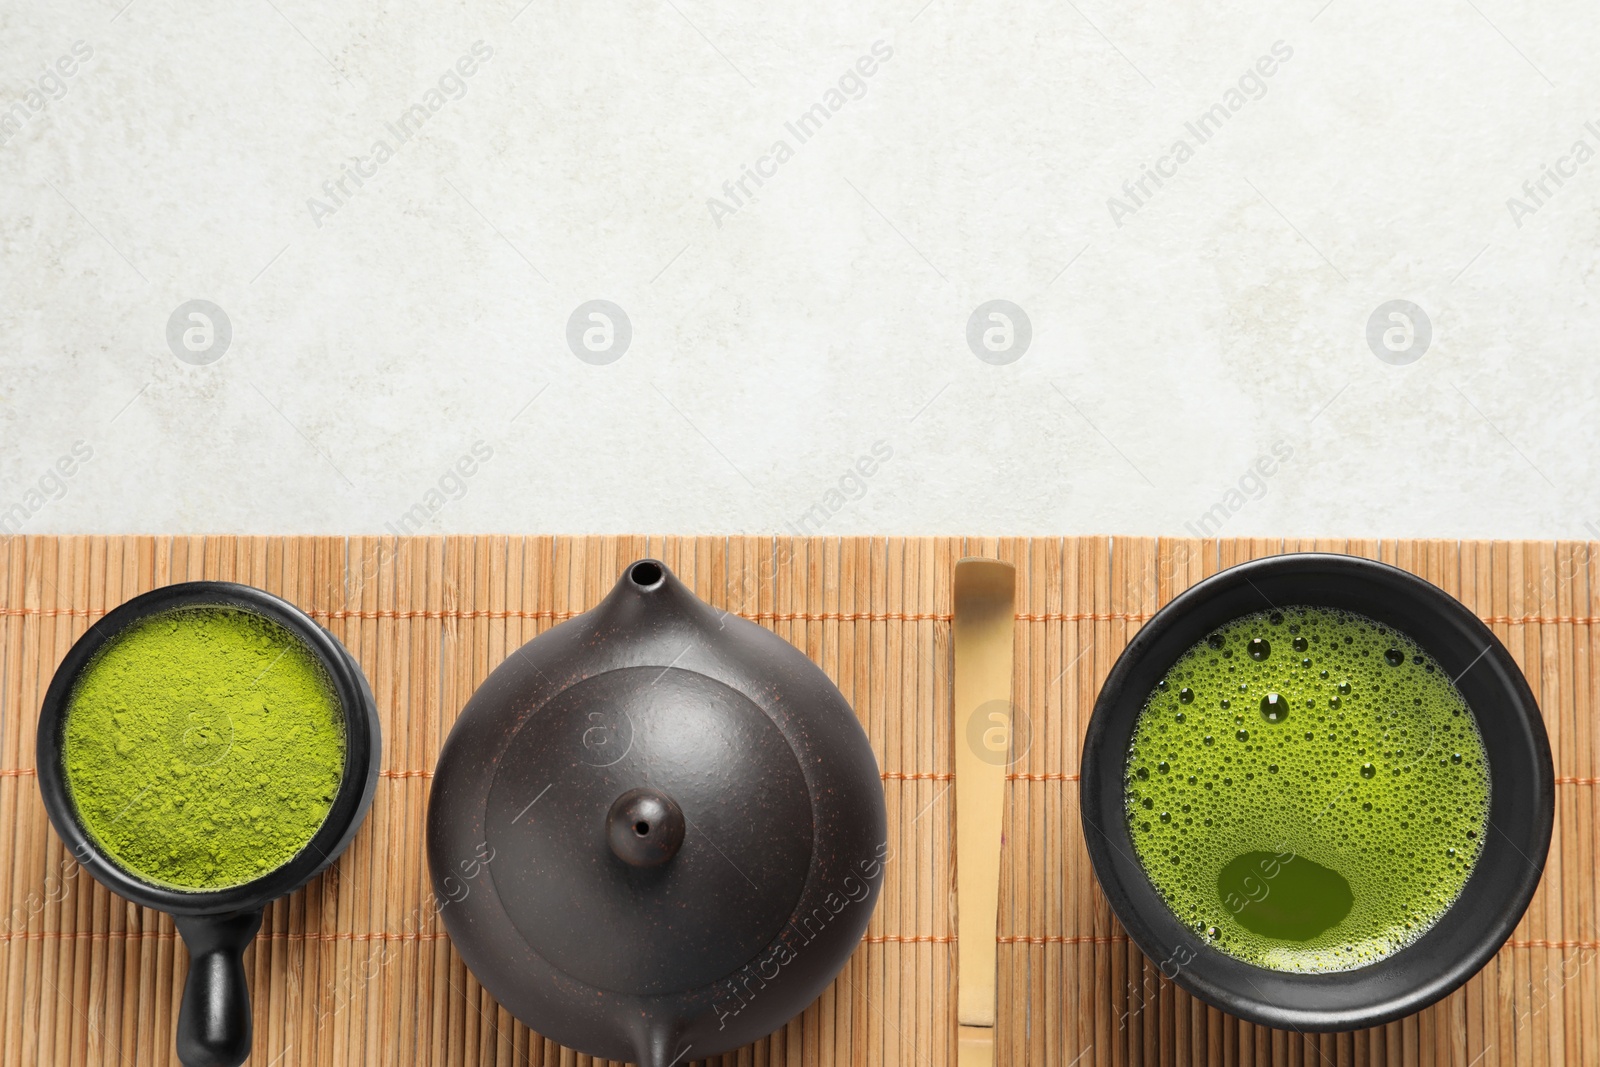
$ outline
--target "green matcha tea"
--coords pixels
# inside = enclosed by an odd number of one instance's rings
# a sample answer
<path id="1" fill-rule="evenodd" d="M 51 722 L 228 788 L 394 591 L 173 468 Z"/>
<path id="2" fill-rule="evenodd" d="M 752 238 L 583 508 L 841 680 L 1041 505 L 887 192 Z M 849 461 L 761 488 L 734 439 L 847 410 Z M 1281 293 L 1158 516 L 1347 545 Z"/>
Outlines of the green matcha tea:
<path id="1" fill-rule="evenodd" d="M 342 708 L 321 662 L 308 646 L 279 623 L 232 607 L 181 608 L 144 619 L 115 636 L 84 669 L 71 694 L 64 724 L 62 762 L 68 791 L 80 822 L 106 855 L 127 871 L 149 882 L 190 890 L 218 889 L 249 882 L 286 863 L 306 845 L 325 820 L 342 777 L 345 743 Z"/>
<path id="2" fill-rule="evenodd" d="M 1254 965 L 1294 972 L 1331 972 L 1370 964 L 1406 946 L 1434 924 L 1458 896 L 1483 846 L 1490 788 L 1484 747 L 1470 709 L 1440 665 L 1408 637 L 1360 615 L 1320 608 L 1293 607 L 1241 617 L 1207 637 L 1179 659 L 1153 691 L 1136 724 L 1125 776 L 1129 830 L 1141 863 L 1173 912 L 1199 936 L 1220 950 Z"/>

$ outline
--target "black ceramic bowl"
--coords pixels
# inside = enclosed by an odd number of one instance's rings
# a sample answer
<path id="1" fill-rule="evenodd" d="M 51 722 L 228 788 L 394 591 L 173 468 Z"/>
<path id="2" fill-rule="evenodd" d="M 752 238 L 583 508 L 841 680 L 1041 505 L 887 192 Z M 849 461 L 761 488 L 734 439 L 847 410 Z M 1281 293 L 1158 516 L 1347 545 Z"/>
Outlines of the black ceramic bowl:
<path id="1" fill-rule="evenodd" d="M 293 605 L 261 589 L 233 583 L 201 581 L 171 585 L 139 595 L 106 614 L 73 645 L 55 673 L 42 705 L 37 734 L 38 781 L 49 818 L 76 861 L 102 885 L 137 904 L 170 913 L 190 952 L 191 962 L 179 1016 L 177 1042 L 180 1059 L 187 1066 L 239 1064 L 249 1053 L 252 1015 L 240 956 L 259 928 L 265 905 L 299 888 L 332 863 L 351 840 L 369 808 L 379 775 L 381 739 L 374 701 L 366 679 L 352 657 L 335 638 Z M 145 881 L 121 867 L 104 854 L 78 820 L 61 763 L 63 728 L 72 689 L 81 671 L 108 642 L 133 623 L 177 608 L 232 607 L 271 619 L 300 639 L 322 662 L 343 711 L 346 741 L 345 762 L 340 784 L 325 821 L 305 847 L 286 863 L 251 882 L 218 890 L 190 891 Z"/>
<path id="2" fill-rule="evenodd" d="M 1537 887 L 1546 858 L 1553 822 L 1553 767 L 1541 715 L 1526 681 L 1507 650 L 1472 612 L 1445 592 L 1407 572 L 1360 557 L 1294 553 L 1235 566 L 1198 584 L 1166 605 L 1135 635 L 1111 671 L 1096 704 L 1084 743 L 1080 792 L 1084 836 L 1098 881 L 1133 942 L 1180 986 L 1217 1008 L 1261 1025 L 1307 1031 L 1341 1031 L 1382 1024 L 1420 1010 L 1449 994 L 1476 973 L 1509 937 Z M 1362 968 L 1317 974 L 1287 973 L 1248 964 L 1204 944 L 1169 910 L 1135 855 L 1125 816 L 1124 777 L 1134 724 L 1155 684 L 1182 654 L 1223 623 L 1276 606 L 1320 606 L 1352 611 L 1397 628 L 1424 647 L 1453 679 L 1474 715 L 1490 759 L 1490 828 L 1481 854 L 1458 899 L 1431 929 L 1399 952 Z"/>

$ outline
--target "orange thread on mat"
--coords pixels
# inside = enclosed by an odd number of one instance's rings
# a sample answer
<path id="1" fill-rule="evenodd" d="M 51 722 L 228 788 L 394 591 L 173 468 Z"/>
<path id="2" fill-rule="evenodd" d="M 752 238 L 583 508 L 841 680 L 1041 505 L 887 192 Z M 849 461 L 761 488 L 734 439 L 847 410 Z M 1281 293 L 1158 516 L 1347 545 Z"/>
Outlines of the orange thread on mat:
<path id="1" fill-rule="evenodd" d="M 1051 935 L 1047 936 L 1003 935 L 997 938 L 998 944 L 1022 944 L 1035 945 L 1058 944 L 1074 945 L 1081 944 L 1112 944 L 1127 943 L 1128 937 L 1124 934 L 1098 936 L 1094 935 Z"/>
<path id="2" fill-rule="evenodd" d="M 381 942 L 436 942 L 448 938 L 445 932 L 424 932 L 404 933 L 376 931 L 372 932 L 261 932 L 255 940 L 315 943 Z M 171 931 L 14 931 L 0 934 L 0 942 L 23 941 L 104 941 L 173 940 L 177 935 Z M 1128 943 L 1126 934 L 1108 935 L 1000 935 L 997 944 L 1054 945 L 1103 945 Z M 1503 947 L 1591 951 L 1600 949 L 1600 940 L 1519 939 L 1507 941 Z M 861 940 L 869 944 L 954 944 L 957 940 L 955 935 L 890 935 L 868 935 Z"/>
<path id="3" fill-rule="evenodd" d="M 177 935 L 172 931 L 14 931 L 0 934 L 0 942 L 21 941 L 89 941 L 93 942 L 115 940 L 129 941 L 144 940 L 171 940 Z"/>
<path id="4" fill-rule="evenodd" d="M 254 940 L 323 943 L 365 942 L 431 942 L 445 939 L 447 935 L 442 932 L 393 933 L 389 932 L 260 932 Z M 173 931 L 41 931 L 31 932 L 17 931 L 0 934 L 0 942 L 13 941 L 105 941 L 172 940 L 178 935 Z"/>
<path id="5" fill-rule="evenodd" d="M 582 613 L 574 610 L 459 609 L 419 609 L 397 610 L 375 609 L 337 609 L 333 610 L 308 610 L 307 614 L 317 618 L 370 620 L 385 619 L 405 620 L 414 619 L 454 620 L 493 619 L 525 619 L 551 621 L 568 619 Z"/>
<path id="6" fill-rule="evenodd" d="M 881 772 L 881 778 L 885 780 L 902 781 L 953 781 L 954 775 L 949 772 L 891 772 Z M 433 771 L 421 769 L 382 769 L 379 773 L 381 778 L 394 779 L 430 779 L 435 776 Z M 33 776 L 37 772 L 32 768 L 0 768 L 0 777 L 15 776 Z"/>
<path id="7" fill-rule="evenodd" d="M 416 618 L 439 619 L 531 619 L 552 621 L 570 619 L 582 613 L 578 610 L 552 610 L 432 609 L 426 610 L 341 609 L 337 610 L 313 610 L 306 612 L 315 617 L 333 619 L 353 618 L 362 619 L 407 619 Z M 765 611 L 754 612 L 733 611 L 728 612 L 750 620 L 783 622 L 802 621 L 888 621 L 906 622 L 927 621 L 951 621 L 950 613 L 882 611 L 829 612 L 791 611 L 787 612 Z"/>
<path id="8" fill-rule="evenodd" d="M 1003 935 L 997 938 L 997 944 L 1051 945 L 1056 944 L 1076 945 L 1081 944 L 1116 944 L 1125 943 L 1129 940 L 1126 933 L 1100 936 L 1082 935 Z M 1600 949 L 1600 941 L 1590 940 L 1568 940 L 1525 939 L 1505 941 L 1505 948 L 1534 948 L 1591 950 Z"/>
<path id="9" fill-rule="evenodd" d="M 0 609 L 0 615 L 14 617 L 34 616 L 45 617 L 56 617 L 60 616 L 77 617 L 89 617 L 93 615 L 104 615 L 108 609 L 69 608 L 6 608 Z"/>
<path id="10" fill-rule="evenodd" d="M 445 939 L 447 935 L 442 932 L 395 933 L 391 932 L 365 932 L 297 933 L 277 932 L 258 934 L 257 939 L 278 940 L 292 942 L 298 941 L 324 943 L 363 942 L 432 942 Z"/>
<path id="11" fill-rule="evenodd" d="M 1600 616 L 1549 616 L 1525 615 L 1523 616 L 1483 616 L 1481 620 L 1488 624 L 1519 625 L 1592 625 L 1600 621 Z"/>
<path id="12" fill-rule="evenodd" d="M 1588 950 L 1600 949 L 1600 941 L 1588 940 L 1513 939 L 1505 942 L 1505 947 L 1520 948 L 1573 949 Z"/>
<path id="13" fill-rule="evenodd" d="M 930 621 L 950 621 L 953 617 L 950 613 L 885 611 L 881 612 L 862 611 L 852 612 L 815 612 L 794 611 L 790 612 L 770 612 L 736 613 L 746 618 L 757 621 L 903 621 L 907 622 Z"/>
<path id="14" fill-rule="evenodd" d="M 517 619 L 556 621 L 573 618 L 583 612 L 577 609 L 307 609 L 306 614 L 319 619 L 397 620 L 424 619 L 434 620 Z M 865 611 L 840 612 L 836 611 L 743 612 L 732 611 L 735 615 L 757 621 L 893 621 L 897 622 L 950 621 L 953 614 L 937 612 Z M 106 614 L 110 608 L 0 608 L 0 615 L 18 617 L 53 617 L 60 616 L 89 617 Z"/>
<path id="15" fill-rule="evenodd" d="M 513 619 L 556 621 L 570 619 L 582 613 L 579 609 L 310 609 L 306 614 L 319 619 L 397 620 L 422 619 L 438 620 Z M 829 611 L 749 612 L 729 612 L 756 621 L 839 621 L 947 622 L 954 618 L 949 612 L 858 611 L 850 612 Z M 1022 622 L 1149 621 L 1153 612 L 1018 612 L 1014 618 Z M 1564 625 L 1587 626 L 1600 622 L 1600 616 L 1482 615 L 1484 623 L 1506 625 Z M 92 617 L 107 614 L 108 608 L 76 608 L 0 607 L 0 617 Z"/>
<path id="16" fill-rule="evenodd" d="M 1066 622 L 1089 621 L 1125 621 L 1144 622 L 1151 618 L 1153 613 L 1147 612 L 1079 612 L 1067 613 L 1059 612 L 1019 613 L 1015 616 L 1017 620 L 1028 622 Z"/>
<path id="17" fill-rule="evenodd" d="M 1006 775 L 1007 780 L 1039 782 L 1063 781 L 1068 782 L 1081 780 L 1078 772 L 1037 772 L 1031 773 L 1013 772 Z M 954 775 L 950 772 L 890 772 L 881 772 L 880 778 L 887 781 L 953 781 Z M 381 778 L 396 779 L 432 779 L 434 771 L 418 769 L 384 769 L 379 772 Z M 1555 785 L 1592 787 L 1600 784 L 1600 777 L 1560 775 L 1554 778 Z M 35 768 L 0 768 L 0 777 L 20 777 L 37 775 Z"/>
<path id="18" fill-rule="evenodd" d="M 1007 780 L 1042 782 L 1062 781 L 1067 782 L 1081 780 L 1078 772 L 1037 772 L 1031 773 L 1013 772 L 1006 775 Z M 953 781 L 954 775 L 950 772 L 890 772 L 881 772 L 880 778 L 887 781 Z M 381 778 L 396 779 L 432 779 L 434 771 L 418 769 L 384 769 L 379 772 Z M 1560 775 L 1552 779 L 1556 785 L 1593 787 L 1600 784 L 1600 777 Z M 0 777 L 20 777 L 37 775 L 35 768 L 0 768 Z"/>

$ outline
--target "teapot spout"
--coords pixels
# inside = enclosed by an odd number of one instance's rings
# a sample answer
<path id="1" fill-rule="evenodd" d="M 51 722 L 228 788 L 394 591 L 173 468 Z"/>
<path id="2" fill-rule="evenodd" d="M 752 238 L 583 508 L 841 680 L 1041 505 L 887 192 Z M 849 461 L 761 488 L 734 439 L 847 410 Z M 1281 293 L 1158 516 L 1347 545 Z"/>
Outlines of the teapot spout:
<path id="1" fill-rule="evenodd" d="M 706 632 L 721 630 L 728 613 L 705 603 L 660 561 L 652 558 L 642 558 L 628 565 L 598 608 L 597 626 L 604 632 L 621 634 L 636 639 L 660 629 L 686 623 Z"/>
<path id="2" fill-rule="evenodd" d="M 679 1021 L 641 1015 L 635 1018 L 633 1028 L 633 1041 L 635 1049 L 635 1060 L 639 1067 L 679 1067 L 690 1062 L 693 1045 L 681 1039 L 681 1030 Z"/>
<path id="3" fill-rule="evenodd" d="M 661 586 L 670 572 L 658 560 L 646 558 L 637 561 L 628 568 L 624 575 L 623 580 L 628 582 L 635 588 L 641 591 L 653 591 Z"/>

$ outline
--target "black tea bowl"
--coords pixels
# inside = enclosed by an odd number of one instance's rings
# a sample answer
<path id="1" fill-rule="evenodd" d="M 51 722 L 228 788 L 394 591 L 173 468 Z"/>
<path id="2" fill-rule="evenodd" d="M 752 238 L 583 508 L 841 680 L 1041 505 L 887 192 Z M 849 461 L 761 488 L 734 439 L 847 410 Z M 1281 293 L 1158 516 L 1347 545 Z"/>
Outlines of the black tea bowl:
<path id="1" fill-rule="evenodd" d="M 43 700 L 37 734 L 38 781 L 49 819 L 73 857 L 97 882 L 136 904 L 171 914 L 191 957 L 175 1032 L 178 1056 L 185 1067 L 236 1067 L 250 1054 L 252 1023 L 249 993 L 241 956 L 260 928 L 265 905 L 300 888 L 331 864 L 350 843 L 370 807 L 379 775 L 382 742 L 373 696 L 362 671 L 342 645 L 298 608 L 274 595 L 250 586 L 213 580 L 173 584 L 136 596 L 106 614 L 73 645 L 58 668 Z M 127 871 L 104 853 L 79 821 L 62 764 L 64 728 L 74 684 L 98 652 L 128 627 L 151 616 L 183 608 L 230 607 L 275 621 L 312 651 L 325 670 L 343 712 L 346 744 L 343 772 L 329 812 L 309 842 L 287 862 L 249 882 L 215 890 L 188 890 L 149 882 Z"/>
<path id="2" fill-rule="evenodd" d="M 1097 880 L 1133 942 L 1174 982 L 1213 1007 L 1263 1026 L 1304 1031 L 1345 1031 L 1383 1024 L 1423 1009 L 1454 991 L 1480 970 L 1512 933 L 1540 881 L 1552 833 L 1555 773 L 1541 715 L 1524 676 L 1504 646 L 1469 609 L 1439 588 L 1396 567 L 1357 557 L 1310 553 L 1275 556 L 1241 564 L 1200 582 L 1161 609 L 1129 642 L 1101 690 L 1085 737 L 1080 783 L 1081 826 Z M 1134 726 L 1156 684 L 1182 655 L 1219 626 L 1254 612 L 1294 605 L 1349 610 L 1393 627 L 1419 643 L 1452 678 L 1473 714 L 1488 754 L 1490 783 L 1488 826 L 1483 849 L 1457 900 L 1425 934 L 1390 956 L 1359 968 L 1321 973 L 1291 973 L 1252 965 L 1205 944 L 1172 913 L 1137 858 L 1125 815 L 1125 773 Z"/>

